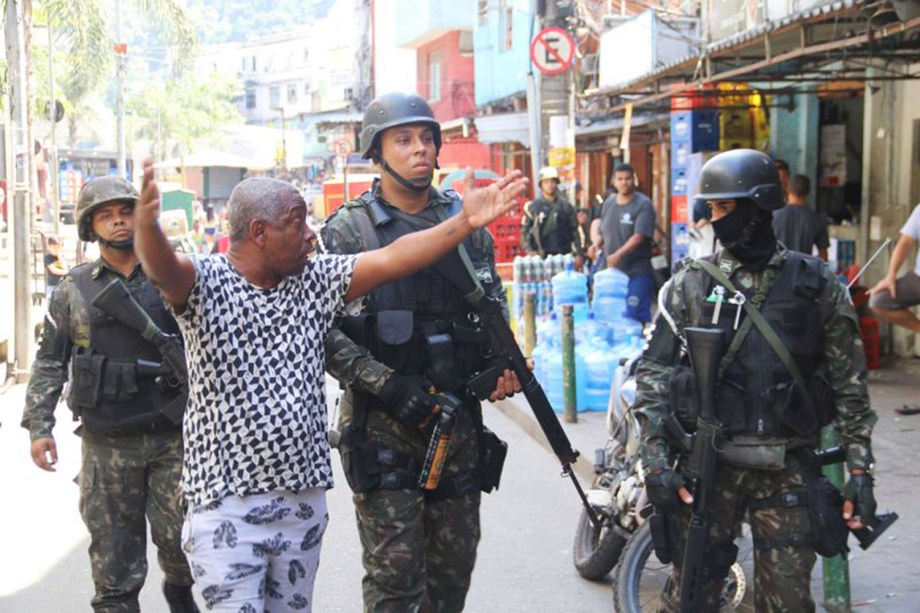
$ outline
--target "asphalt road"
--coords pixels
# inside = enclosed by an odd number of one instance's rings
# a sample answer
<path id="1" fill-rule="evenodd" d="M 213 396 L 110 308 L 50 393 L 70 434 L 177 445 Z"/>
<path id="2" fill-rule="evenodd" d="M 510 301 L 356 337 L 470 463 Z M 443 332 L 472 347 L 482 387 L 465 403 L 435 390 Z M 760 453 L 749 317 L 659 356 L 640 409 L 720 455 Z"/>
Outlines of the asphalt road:
<path id="1" fill-rule="evenodd" d="M 589 583 L 578 576 L 571 562 L 571 546 L 580 503 L 570 483 L 562 478 L 555 458 L 500 412 L 487 407 L 486 422 L 511 445 L 500 492 L 484 497 L 481 514 L 483 535 L 466 610 L 472 612 L 598 612 L 612 609 L 610 585 Z M 12 613 L 89 611 L 92 588 L 86 552 L 88 537 L 77 510 L 78 490 L 72 480 L 79 470 L 79 440 L 70 434 L 71 423 L 65 406 L 58 407 L 59 424 L 55 433 L 59 450 L 59 471 L 47 474 L 33 466 L 29 457 L 27 432 L 18 427 L 25 387 L 19 385 L 0 397 L 0 460 L 4 469 L 0 475 L 4 504 L 0 505 L 0 612 Z M 325 538 L 315 591 L 315 612 L 361 611 L 360 583 L 363 572 L 351 498 L 337 459 L 335 463 L 337 487 L 329 492 L 330 522 Z M 151 546 L 148 582 L 141 594 L 142 610 L 153 613 L 168 611 L 159 592 L 161 575 Z"/>

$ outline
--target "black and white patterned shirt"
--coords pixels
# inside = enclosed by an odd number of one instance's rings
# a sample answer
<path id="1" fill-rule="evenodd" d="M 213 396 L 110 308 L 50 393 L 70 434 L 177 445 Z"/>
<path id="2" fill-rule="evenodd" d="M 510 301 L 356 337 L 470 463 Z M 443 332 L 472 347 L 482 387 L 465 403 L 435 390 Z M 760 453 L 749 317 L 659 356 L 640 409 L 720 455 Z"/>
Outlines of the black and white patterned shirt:
<path id="1" fill-rule="evenodd" d="M 270 291 L 250 284 L 230 264 L 225 254 L 193 259 L 197 277 L 184 312 L 176 316 L 184 335 L 189 372 L 189 402 L 184 421 L 184 460 L 182 482 L 186 497 L 193 506 L 206 505 L 232 495 L 242 496 L 279 490 L 297 492 L 310 487 L 331 487 L 333 482 L 327 438 L 324 366 L 324 338 L 335 314 L 343 308 L 343 298 L 349 286 L 357 257 L 320 255 L 311 258 L 300 277 L 288 277 Z"/>

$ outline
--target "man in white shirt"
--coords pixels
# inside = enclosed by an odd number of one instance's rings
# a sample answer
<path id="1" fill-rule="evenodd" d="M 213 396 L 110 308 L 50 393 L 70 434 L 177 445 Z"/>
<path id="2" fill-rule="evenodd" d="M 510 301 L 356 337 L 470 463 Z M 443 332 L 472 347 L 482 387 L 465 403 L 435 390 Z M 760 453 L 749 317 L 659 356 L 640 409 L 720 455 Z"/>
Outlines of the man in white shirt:
<path id="1" fill-rule="evenodd" d="M 329 445 L 326 439 L 324 372 L 324 339 L 336 312 L 379 285 L 431 265 L 470 234 L 508 210 L 527 184 L 518 170 L 484 189 L 474 189 L 470 172 L 463 212 L 432 228 L 400 238 L 383 248 L 353 256 L 321 255 L 309 258 L 317 238 L 307 223 L 307 208 L 301 194 L 289 183 L 267 178 L 250 178 L 238 184 L 230 198 L 230 252 L 202 258 L 173 253 L 158 224 L 159 196 L 149 161 L 145 166 L 144 187 L 136 209 L 135 247 L 147 273 L 175 314 L 185 339 L 189 374 L 189 403 L 183 427 L 185 450 L 182 484 L 189 507 L 183 531 L 183 545 L 203 598 L 211 611 L 311 610 L 313 585 L 327 516 L 324 490 L 332 486 Z"/>
<path id="2" fill-rule="evenodd" d="M 897 273 L 920 239 L 920 204 L 918 204 L 900 231 L 901 235 L 893 251 L 886 276 L 869 290 L 870 298 L 870 306 L 879 317 L 893 324 L 904 327 L 915 332 L 920 332 L 920 322 L 910 309 L 920 303 L 920 253 L 915 261 L 913 269 L 898 278 Z"/>

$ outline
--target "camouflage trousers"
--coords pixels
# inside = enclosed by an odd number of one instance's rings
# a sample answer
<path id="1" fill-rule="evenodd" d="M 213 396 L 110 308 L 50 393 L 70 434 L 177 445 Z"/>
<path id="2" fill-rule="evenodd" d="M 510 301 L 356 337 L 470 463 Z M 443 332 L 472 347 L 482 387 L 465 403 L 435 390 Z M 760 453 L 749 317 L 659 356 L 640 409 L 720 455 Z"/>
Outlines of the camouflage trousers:
<path id="1" fill-rule="evenodd" d="M 419 611 L 445 613 L 462 611 L 469 588 L 480 535 L 479 510 L 481 495 L 478 491 L 456 498 L 427 503 L 421 491 L 379 489 L 367 494 L 355 495 L 356 512 L 366 574 L 362 581 L 365 611 L 403 613 Z"/>
<path id="2" fill-rule="evenodd" d="M 138 596 L 147 575 L 147 520 L 150 524 L 152 539 L 158 550 L 158 560 L 167 582 L 179 585 L 192 585 L 193 581 L 180 541 L 183 513 L 180 483 L 182 460 L 182 437 L 179 431 L 126 435 L 93 434 L 84 430 L 82 437 L 82 466 L 79 478 L 81 515 L 91 537 L 89 551 L 95 594 L 90 604 L 96 612 L 139 612 Z"/>
<path id="3" fill-rule="evenodd" d="M 813 531 L 809 508 L 803 507 L 748 509 L 750 500 L 770 498 L 790 492 L 800 492 L 806 488 L 805 473 L 796 455 L 788 454 L 786 468 L 780 471 L 742 468 L 721 464 L 717 466 L 713 491 L 709 502 L 707 560 L 716 560 L 740 534 L 742 520 L 749 521 L 754 541 L 782 541 L 797 535 L 811 535 Z M 807 545 L 775 547 L 754 550 L 754 609 L 759 613 L 794 611 L 804 613 L 816 610 L 810 591 L 811 572 L 817 557 L 813 547 Z M 713 569 L 702 590 L 703 611 L 717 612 L 723 584 L 729 565 Z M 662 598 L 662 611 L 678 611 L 680 576 L 679 566 L 675 565 Z M 672 515 L 677 525 L 679 549 L 686 540 L 690 515 L 688 508 Z"/>

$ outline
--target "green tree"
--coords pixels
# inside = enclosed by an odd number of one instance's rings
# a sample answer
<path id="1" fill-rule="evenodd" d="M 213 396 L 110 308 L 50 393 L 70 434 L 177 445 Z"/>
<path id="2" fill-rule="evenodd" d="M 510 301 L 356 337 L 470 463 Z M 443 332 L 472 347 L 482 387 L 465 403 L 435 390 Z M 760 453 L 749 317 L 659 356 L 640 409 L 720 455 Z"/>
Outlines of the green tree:
<path id="1" fill-rule="evenodd" d="M 177 144 L 182 152 L 189 152 L 195 139 L 214 136 L 221 125 L 244 122 L 233 100 L 242 94 L 236 80 L 213 75 L 202 78 L 188 73 L 183 79 L 163 82 L 147 80 L 138 92 L 128 96 L 127 107 L 132 114 L 133 134 L 136 138 L 147 138 L 154 142 L 154 158 L 161 159 L 174 155 L 173 146 Z"/>
<path id="2" fill-rule="evenodd" d="M 55 97 L 63 101 L 68 111 L 71 143 L 76 139 L 77 117 L 85 110 L 84 105 L 91 96 L 106 84 L 114 81 L 114 37 L 106 16 L 114 15 L 116 4 L 123 1 L 106 2 L 102 0 L 34 0 L 33 17 L 36 25 L 51 26 L 55 41 L 53 45 L 56 85 Z M 176 74 L 187 68 L 193 57 L 196 44 L 195 30 L 179 0 L 136 0 L 125 4 L 125 9 L 133 9 L 146 16 L 146 22 L 152 25 L 173 52 L 169 54 L 170 65 Z M 44 41 L 34 41 L 33 49 L 44 61 L 32 61 L 36 77 L 36 107 L 42 111 L 49 98 L 47 67 L 47 47 L 42 48 Z"/>

